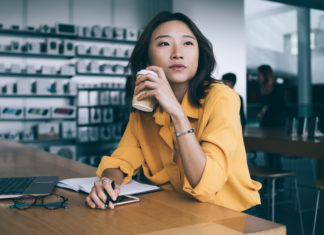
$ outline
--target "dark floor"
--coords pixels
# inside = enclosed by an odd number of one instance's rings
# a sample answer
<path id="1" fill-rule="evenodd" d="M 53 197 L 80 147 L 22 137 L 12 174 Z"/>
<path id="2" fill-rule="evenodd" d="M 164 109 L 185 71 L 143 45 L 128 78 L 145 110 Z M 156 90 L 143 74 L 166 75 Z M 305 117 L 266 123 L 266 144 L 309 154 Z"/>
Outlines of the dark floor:
<path id="1" fill-rule="evenodd" d="M 305 235 L 312 234 L 314 218 L 314 211 L 316 203 L 317 189 L 313 186 L 313 182 L 318 172 L 317 171 L 316 160 L 312 160 L 304 158 L 296 158 L 282 157 L 281 159 L 283 168 L 297 172 L 297 176 L 299 192 L 300 197 Z M 297 235 L 302 234 L 300 222 L 297 208 L 296 197 L 293 181 L 287 178 L 279 189 L 276 195 L 275 222 L 286 225 L 288 235 Z M 257 207 L 249 213 L 259 217 L 271 220 L 271 207 L 268 209 L 268 194 L 264 188 L 260 192 L 262 200 L 262 205 Z M 321 194 L 315 234 L 320 235 L 324 235 L 324 190 Z M 263 183 L 263 179 L 255 179 Z M 264 165 L 260 161 L 260 165 Z"/>

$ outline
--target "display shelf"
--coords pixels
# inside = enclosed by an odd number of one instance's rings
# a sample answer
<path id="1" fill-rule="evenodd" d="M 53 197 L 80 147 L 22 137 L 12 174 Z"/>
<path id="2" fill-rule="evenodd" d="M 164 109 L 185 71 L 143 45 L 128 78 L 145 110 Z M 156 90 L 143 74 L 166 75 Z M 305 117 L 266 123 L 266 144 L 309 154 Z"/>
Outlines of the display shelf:
<path id="1" fill-rule="evenodd" d="M 34 53 L 18 52 L 0 51 L 0 56 L 20 57 L 31 57 L 59 59 L 70 59 L 75 58 L 86 59 L 90 59 L 109 60 L 114 60 L 125 61 L 129 61 L 130 58 L 128 57 L 118 57 L 112 56 L 92 55 L 80 55 L 76 54 L 72 55 L 56 54 L 40 53 Z"/>
<path id="2" fill-rule="evenodd" d="M 4 56 L 19 57 L 32 57 L 43 58 L 60 59 L 71 59 L 75 57 L 75 55 L 65 55 L 57 54 L 39 53 L 33 53 L 17 52 L 13 52 L 1 51 L 0 54 L 0 56 Z"/>
<path id="3" fill-rule="evenodd" d="M 70 75 L 52 74 L 48 74 L 34 73 L 36 74 L 28 73 L 18 73 L 4 72 L 0 72 L 0 76 L 3 77 L 8 77 L 6 76 L 15 77 L 29 77 L 46 78 L 56 78 L 61 79 L 61 78 L 65 79 L 67 78 L 71 78 L 75 75 Z"/>
<path id="4" fill-rule="evenodd" d="M 112 122 L 108 123 L 100 122 L 101 123 L 96 123 L 80 124 L 78 122 L 77 127 L 98 127 L 107 126 L 116 125 L 116 122 Z"/>
<path id="5" fill-rule="evenodd" d="M 130 58 L 128 57 L 119 57 L 111 56 L 95 55 L 84 55 L 76 54 L 75 58 L 91 59 L 108 60 L 114 60 L 129 61 Z"/>
<path id="6" fill-rule="evenodd" d="M 76 76 L 94 76 L 99 77 L 97 76 L 108 77 L 123 77 L 129 75 L 127 74 L 114 74 L 116 73 L 112 74 L 98 73 L 76 73 Z"/>
<path id="7" fill-rule="evenodd" d="M 42 121 L 46 122 L 51 121 L 61 121 L 72 120 L 76 120 L 76 118 L 47 118 L 49 119 L 41 118 L 37 118 L 31 119 L 23 118 L 15 119 L 11 118 L 11 119 L 4 118 L 0 118 L 0 123 L 1 121 L 8 122 L 18 122 L 16 121 L 23 122 L 38 122 Z"/>
<path id="8" fill-rule="evenodd" d="M 115 107 L 121 108 L 125 108 L 125 105 L 115 104 L 117 105 L 108 104 L 104 105 L 105 104 L 101 105 L 78 105 L 77 108 L 117 108 Z"/>
<path id="9" fill-rule="evenodd" d="M 26 144 L 34 144 L 51 145 L 68 145 L 75 144 L 78 142 L 75 140 L 69 139 L 65 139 L 49 140 L 43 139 L 45 140 L 35 139 L 33 140 L 19 140 L 18 142 Z"/>
<path id="10" fill-rule="evenodd" d="M 24 36 L 24 37 L 43 38 L 55 38 L 68 39 L 75 40 L 90 41 L 107 42 L 111 43 L 134 44 L 136 43 L 136 41 L 124 40 L 113 39 L 100 37 L 81 37 L 77 35 L 69 35 L 50 33 L 45 33 L 34 31 L 22 30 L 4 29 L 0 29 L 0 35 L 15 36 L 19 37 Z"/>
<path id="11" fill-rule="evenodd" d="M 78 96 L 74 95 L 40 95 L 34 94 L 26 95 L 20 94 L 22 95 L 17 94 L 9 95 L 0 94 L 0 98 L 75 98 Z"/>
<path id="12" fill-rule="evenodd" d="M 110 148 L 117 147 L 119 143 L 119 141 L 105 140 L 100 140 L 98 141 L 91 141 L 83 142 L 77 141 L 76 143 L 77 145 L 98 144 L 105 144 L 108 145 L 104 147 Z"/>
<path id="13" fill-rule="evenodd" d="M 79 92 L 80 91 L 125 91 L 125 88 L 117 88 L 101 87 L 93 87 L 89 88 L 84 87 L 80 88 L 77 88 Z"/>

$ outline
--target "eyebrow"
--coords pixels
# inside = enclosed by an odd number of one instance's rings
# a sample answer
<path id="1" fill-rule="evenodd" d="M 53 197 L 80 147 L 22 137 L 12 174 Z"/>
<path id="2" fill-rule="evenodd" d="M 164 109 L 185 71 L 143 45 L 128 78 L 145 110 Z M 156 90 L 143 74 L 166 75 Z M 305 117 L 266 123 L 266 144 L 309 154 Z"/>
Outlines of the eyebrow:
<path id="1" fill-rule="evenodd" d="M 157 40 L 163 38 L 168 38 L 171 36 L 169 35 L 161 35 L 157 36 L 154 40 Z M 181 36 L 185 38 L 190 38 L 195 40 L 195 37 L 191 35 L 188 35 L 184 34 L 186 35 Z"/>

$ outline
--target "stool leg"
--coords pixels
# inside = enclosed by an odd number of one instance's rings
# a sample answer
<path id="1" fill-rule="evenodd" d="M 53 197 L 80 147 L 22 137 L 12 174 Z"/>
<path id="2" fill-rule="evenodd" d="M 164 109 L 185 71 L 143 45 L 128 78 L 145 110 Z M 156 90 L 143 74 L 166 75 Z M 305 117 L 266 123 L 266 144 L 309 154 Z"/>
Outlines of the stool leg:
<path id="1" fill-rule="evenodd" d="M 320 190 L 318 190 L 317 193 L 316 205 L 315 210 L 314 221 L 313 225 L 313 229 L 312 234 L 315 235 L 316 225 L 317 216 L 319 203 L 320 194 Z"/>
<path id="2" fill-rule="evenodd" d="M 274 223 L 275 213 L 275 186 L 276 178 L 273 178 L 272 181 L 272 220 Z"/>
<path id="3" fill-rule="evenodd" d="M 303 235 L 304 235 L 304 229 L 302 216 L 300 202 L 299 196 L 299 192 L 297 182 L 296 176 L 295 178 L 294 176 L 295 180 L 294 179 L 295 183 L 296 196 L 298 209 L 300 221 L 302 232 Z"/>

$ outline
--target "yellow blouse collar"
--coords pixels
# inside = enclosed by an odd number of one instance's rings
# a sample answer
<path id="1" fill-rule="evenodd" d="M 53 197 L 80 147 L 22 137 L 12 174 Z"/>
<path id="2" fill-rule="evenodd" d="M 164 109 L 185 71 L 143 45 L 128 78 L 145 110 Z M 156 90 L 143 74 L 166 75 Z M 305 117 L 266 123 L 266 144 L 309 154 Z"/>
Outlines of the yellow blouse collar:
<path id="1" fill-rule="evenodd" d="M 188 95 L 188 91 L 187 91 L 182 101 L 181 105 L 187 117 L 193 118 L 194 119 L 198 119 L 200 107 L 195 106 L 190 103 Z M 170 118 L 168 114 L 169 113 L 164 112 L 161 106 L 158 106 L 155 111 L 153 115 L 153 117 L 155 121 L 156 124 L 161 125 L 165 125 L 169 123 L 170 123 Z"/>

